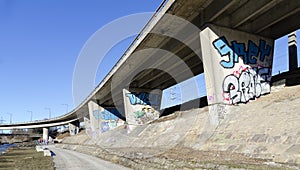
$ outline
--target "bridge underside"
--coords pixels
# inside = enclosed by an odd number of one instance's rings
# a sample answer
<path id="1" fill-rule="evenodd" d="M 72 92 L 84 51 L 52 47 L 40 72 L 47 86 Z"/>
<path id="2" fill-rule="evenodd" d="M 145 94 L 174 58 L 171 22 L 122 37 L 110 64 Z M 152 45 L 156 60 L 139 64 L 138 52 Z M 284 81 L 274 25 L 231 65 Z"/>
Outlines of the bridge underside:
<path id="1" fill-rule="evenodd" d="M 85 101 L 71 112 L 54 120 L 48 120 L 44 123 L 51 122 L 67 121 L 76 118 L 83 120 L 83 117 L 89 117 L 88 101 L 93 101 L 103 107 L 124 107 L 122 93 L 124 87 L 144 89 L 158 89 L 162 90 L 204 72 L 202 56 L 199 33 L 209 24 L 228 28 L 234 31 L 240 31 L 274 40 L 295 30 L 300 28 L 300 22 L 298 22 L 300 15 L 300 1 L 272 0 L 262 0 L 258 1 L 248 0 L 178 0 L 174 1 L 170 0 L 159 10 L 163 13 L 153 17 L 160 18 L 156 21 L 149 24 L 154 26 L 146 30 L 146 35 L 137 41 L 138 43 L 132 53 L 124 55 L 116 65 L 111 77 L 104 81 L 101 86 L 97 87 Z M 186 25 L 169 18 L 168 15 L 173 15 L 189 22 L 198 29 L 190 29 L 190 25 Z M 181 37 L 180 41 L 177 37 Z M 44 122 L 42 120 L 39 124 Z"/>
<path id="2" fill-rule="evenodd" d="M 109 107 L 123 107 L 122 90 L 125 86 L 130 86 L 130 88 L 153 89 L 158 89 L 162 90 L 176 84 L 188 79 L 203 72 L 204 71 L 201 53 L 199 33 L 207 24 L 212 24 L 264 37 L 271 39 L 276 39 L 300 27 L 300 22 L 295 22 L 300 16 L 300 2 L 296 1 L 291 2 L 285 1 L 268 0 L 254 1 L 244 0 L 240 1 L 224 0 L 211 1 L 195 0 L 190 1 L 178 0 L 167 10 L 167 14 L 175 15 L 188 21 L 199 28 L 199 32 L 193 32 L 184 37 L 184 43 L 175 38 L 167 36 L 163 33 L 172 30 L 172 36 L 182 35 L 186 33 L 189 26 L 183 26 L 166 16 L 162 17 L 159 21 L 126 61 L 118 70 L 105 86 L 100 89 L 93 98 L 100 106 Z M 186 69 L 181 70 L 179 65 L 176 61 L 171 59 L 176 56 L 187 65 Z M 197 44 L 198 48 L 197 51 L 190 48 L 189 44 Z M 157 49 L 165 50 L 173 54 L 165 53 L 163 56 Z M 176 72 L 176 75 L 170 75 L 169 72 Z M 150 66 L 154 66 L 161 69 L 154 69 Z M 150 50 L 145 52 L 145 48 Z M 129 82 L 128 78 L 132 79 Z M 112 85 L 114 83 L 119 85 Z M 174 76 L 177 78 L 175 81 Z"/>

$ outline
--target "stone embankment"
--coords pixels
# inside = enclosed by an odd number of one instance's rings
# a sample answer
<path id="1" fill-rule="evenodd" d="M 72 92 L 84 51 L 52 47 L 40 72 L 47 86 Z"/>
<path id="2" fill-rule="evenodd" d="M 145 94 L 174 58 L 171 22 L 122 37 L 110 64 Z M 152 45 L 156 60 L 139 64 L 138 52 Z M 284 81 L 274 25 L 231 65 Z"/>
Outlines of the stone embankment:
<path id="1" fill-rule="evenodd" d="M 140 126 L 134 129 L 129 133 L 124 125 L 108 132 L 90 138 L 84 134 L 65 138 L 59 146 L 65 148 L 91 154 L 106 160 L 136 169 L 184 169 L 207 168 L 226 169 L 230 168 L 251 169 L 300 169 L 300 86 L 295 86 L 274 90 L 268 96 L 262 96 L 258 99 L 249 103 L 231 107 L 219 105 L 180 112 L 161 118 L 157 121 L 147 125 Z"/>

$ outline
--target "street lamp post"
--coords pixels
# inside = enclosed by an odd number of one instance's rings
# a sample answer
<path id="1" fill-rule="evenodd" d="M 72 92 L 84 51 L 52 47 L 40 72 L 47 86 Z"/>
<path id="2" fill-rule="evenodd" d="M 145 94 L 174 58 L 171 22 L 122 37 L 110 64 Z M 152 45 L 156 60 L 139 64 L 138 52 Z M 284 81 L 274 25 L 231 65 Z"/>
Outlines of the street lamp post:
<path id="1" fill-rule="evenodd" d="M 44 109 L 49 110 L 49 120 L 51 117 L 51 108 L 46 108 Z"/>
<path id="2" fill-rule="evenodd" d="M 2 123 L 5 122 L 5 121 L 1 115 L 0 124 L 4 124 Z M 3 130 L 1 130 L 0 134 L 3 134 Z"/>
<path id="3" fill-rule="evenodd" d="M 66 113 L 68 113 L 68 104 L 61 104 L 65 106 L 66 106 Z"/>
<path id="4" fill-rule="evenodd" d="M 32 123 L 32 111 L 26 111 L 30 113 L 30 120 Z"/>
<path id="5" fill-rule="evenodd" d="M 12 124 L 12 113 L 8 113 L 6 114 L 10 115 L 10 124 Z"/>
<path id="6" fill-rule="evenodd" d="M 5 121 L 1 115 L 0 124 L 3 124 Z"/>

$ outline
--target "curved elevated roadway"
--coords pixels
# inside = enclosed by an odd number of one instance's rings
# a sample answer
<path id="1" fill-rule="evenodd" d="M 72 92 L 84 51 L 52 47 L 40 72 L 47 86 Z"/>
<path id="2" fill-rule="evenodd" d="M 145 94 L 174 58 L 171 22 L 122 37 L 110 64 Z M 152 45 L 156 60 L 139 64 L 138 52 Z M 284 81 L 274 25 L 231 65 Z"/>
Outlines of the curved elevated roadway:
<path id="1" fill-rule="evenodd" d="M 62 124 L 76 120 L 81 120 L 84 116 L 89 117 L 88 110 L 88 102 L 92 100 L 104 107 L 113 107 L 118 106 L 122 107 L 123 103 L 122 96 L 122 86 L 130 86 L 130 88 L 158 89 L 162 90 L 180 82 L 188 79 L 203 72 L 203 64 L 201 60 L 200 51 L 199 31 L 189 32 L 189 25 L 181 25 L 168 18 L 168 14 L 177 16 L 193 24 L 200 30 L 204 28 L 206 24 L 212 24 L 225 27 L 250 33 L 269 38 L 276 39 L 300 28 L 300 1 L 272 0 L 262 0 L 258 1 L 248 0 L 169 0 L 163 2 L 157 11 L 121 58 L 115 65 L 110 72 L 81 104 L 77 106 L 74 110 L 63 116 L 53 119 L 34 122 L 0 125 L 0 129 L 32 127 L 41 127 Z M 175 53 L 185 65 L 187 69 L 178 71 L 178 65 L 177 60 L 172 60 Z M 169 37 L 165 32 L 171 32 L 175 36 L 185 35 L 181 42 L 173 37 Z M 157 53 L 157 49 L 162 49 L 173 54 L 165 53 Z M 113 79 L 119 86 L 113 87 L 112 84 Z M 162 69 L 152 69 L 151 65 Z M 142 55 L 138 55 L 138 51 L 143 51 Z M 198 48 L 195 50 L 191 49 L 191 46 Z M 137 75 L 136 70 L 141 70 Z M 128 77 L 134 77 L 129 81 Z M 168 73 L 175 73 L 172 76 Z M 123 120 L 126 115 L 122 115 Z M 149 68 L 144 71 L 143 68 Z M 173 76 L 177 77 L 176 81 Z"/>

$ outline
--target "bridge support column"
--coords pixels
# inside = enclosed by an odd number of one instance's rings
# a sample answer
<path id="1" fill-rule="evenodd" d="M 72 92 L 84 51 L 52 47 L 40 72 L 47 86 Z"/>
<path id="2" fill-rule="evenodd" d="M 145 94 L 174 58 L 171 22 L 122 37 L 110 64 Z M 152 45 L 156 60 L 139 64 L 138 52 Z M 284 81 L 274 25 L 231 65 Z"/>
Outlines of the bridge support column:
<path id="1" fill-rule="evenodd" d="M 225 108 L 225 105 L 235 105 L 241 103 L 246 103 L 270 92 L 271 71 L 272 67 L 273 55 L 274 40 L 235 30 L 212 25 L 208 25 L 200 34 L 201 49 L 203 58 L 204 71 L 206 84 L 208 103 L 214 111 L 216 108 L 220 113 L 217 115 L 222 114 L 227 111 L 218 107 Z M 214 106 L 213 105 L 217 105 L 217 108 Z"/>
<path id="2" fill-rule="evenodd" d="M 288 46 L 289 64 L 289 71 L 294 71 L 298 69 L 298 65 L 297 50 L 297 41 L 296 32 L 293 32 L 288 35 Z M 291 77 L 286 79 L 286 85 L 289 86 L 295 85 L 300 81 L 299 78 Z"/>
<path id="3" fill-rule="evenodd" d="M 91 136 L 91 122 L 89 118 L 85 117 L 84 118 L 85 131 L 88 136 Z"/>
<path id="4" fill-rule="evenodd" d="M 49 129 L 47 128 L 43 128 L 43 138 L 42 136 L 43 140 L 44 141 L 48 141 L 49 139 Z"/>
<path id="5" fill-rule="evenodd" d="M 124 124 L 121 122 L 125 122 L 119 117 L 123 117 L 122 115 L 116 108 L 112 107 L 103 107 L 99 106 L 96 102 L 92 101 L 88 102 L 90 120 L 84 120 L 88 122 L 87 123 L 89 127 L 86 127 L 86 133 L 92 137 L 98 136 L 98 135 L 114 128 L 118 126 Z"/>
<path id="6" fill-rule="evenodd" d="M 140 125 L 148 123 L 155 120 L 159 118 L 160 114 L 158 110 L 160 109 L 162 92 L 159 90 L 154 90 L 154 91 L 142 89 L 134 89 L 130 91 L 126 89 L 123 89 L 123 95 L 126 121 L 128 124 L 129 130 L 130 132 L 130 128 L 134 128 L 136 125 Z"/>
<path id="7" fill-rule="evenodd" d="M 90 121 L 89 119 L 90 125 L 89 129 L 86 130 L 90 133 L 91 138 L 92 137 L 94 137 L 99 135 L 101 127 L 100 129 L 100 118 L 99 120 L 97 116 L 94 116 L 95 112 L 95 111 L 100 109 L 100 107 L 96 102 L 92 101 L 91 100 L 88 104 L 89 113 Z"/>
<path id="8" fill-rule="evenodd" d="M 69 124 L 69 129 L 70 135 L 75 135 L 79 133 L 79 129 L 80 123 L 78 120 L 70 123 Z"/>

